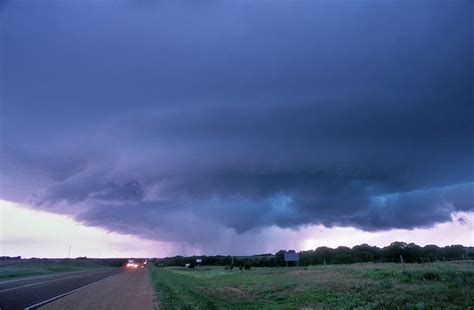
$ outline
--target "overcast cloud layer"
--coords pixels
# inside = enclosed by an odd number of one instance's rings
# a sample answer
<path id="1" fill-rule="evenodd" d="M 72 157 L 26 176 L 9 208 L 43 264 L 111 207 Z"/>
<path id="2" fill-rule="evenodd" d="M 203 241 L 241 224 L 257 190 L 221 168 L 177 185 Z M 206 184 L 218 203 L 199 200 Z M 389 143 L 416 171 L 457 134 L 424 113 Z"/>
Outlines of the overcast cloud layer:
<path id="1" fill-rule="evenodd" d="M 349 226 L 369 231 L 433 226 L 451 220 L 452 213 L 474 211 L 474 197 L 473 2 L 460 1 L 144 1 L 9 1 L 0 6 L 0 96 L 1 103 L 0 198 L 31 205 L 35 208 L 71 215 L 85 224 L 162 241 L 186 241 L 198 245 L 222 235 L 243 233 L 272 226 L 297 228 L 303 225 Z"/>

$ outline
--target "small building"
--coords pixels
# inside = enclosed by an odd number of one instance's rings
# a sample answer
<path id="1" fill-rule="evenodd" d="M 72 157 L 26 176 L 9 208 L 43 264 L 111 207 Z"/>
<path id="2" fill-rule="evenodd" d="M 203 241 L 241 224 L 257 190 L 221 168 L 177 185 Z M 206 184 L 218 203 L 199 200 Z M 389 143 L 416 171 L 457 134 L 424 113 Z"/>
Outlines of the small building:
<path id="1" fill-rule="evenodd" d="M 289 252 L 285 252 L 284 254 L 284 258 L 287 268 L 288 266 L 288 262 L 296 262 L 297 266 L 299 266 L 299 253 Z"/>

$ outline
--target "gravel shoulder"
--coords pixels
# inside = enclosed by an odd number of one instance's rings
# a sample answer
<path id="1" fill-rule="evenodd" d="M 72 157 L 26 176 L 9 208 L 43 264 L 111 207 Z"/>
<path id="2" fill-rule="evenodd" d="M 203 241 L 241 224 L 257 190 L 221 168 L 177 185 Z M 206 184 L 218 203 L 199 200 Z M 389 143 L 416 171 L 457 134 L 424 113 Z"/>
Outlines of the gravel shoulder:
<path id="1" fill-rule="evenodd" d="M 39 308 L 42 309 L 140 309 L 154 309 L 153 298 L 153 291 L 150 281 L 148 268 L 134 270 L 128 270 L 91 286 L 47 304 Z"/>

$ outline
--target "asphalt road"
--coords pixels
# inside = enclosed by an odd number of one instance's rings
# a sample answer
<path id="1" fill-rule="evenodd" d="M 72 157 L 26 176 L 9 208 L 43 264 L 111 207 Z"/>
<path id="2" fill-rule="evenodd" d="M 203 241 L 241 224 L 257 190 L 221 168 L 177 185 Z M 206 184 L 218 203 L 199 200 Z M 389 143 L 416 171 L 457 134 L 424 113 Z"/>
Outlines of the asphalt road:
<path id="1" fill-rule="evenodd" d="M 70 273 L 45 276 L 5 281 L 0 281 L 0 310 L 9 310 L 24 309 L 41 302 L 72 291 L 113 275 L 123 272 L 123 268 L 108 268 L 104 269 L 92 270 Z"/>
<path id="2" fill-rule="evenodd" d="M 131 309 L 142 310 L 154 310 L 153 292 L 147 267 L 133 270 L 128 270 L 115 276 L 106 279 L 100 282 L 47 304 L 39 308 L 41 310 L 59 310 L 70 309 L 81 310 L 100 309 L 127 310 Z"/>

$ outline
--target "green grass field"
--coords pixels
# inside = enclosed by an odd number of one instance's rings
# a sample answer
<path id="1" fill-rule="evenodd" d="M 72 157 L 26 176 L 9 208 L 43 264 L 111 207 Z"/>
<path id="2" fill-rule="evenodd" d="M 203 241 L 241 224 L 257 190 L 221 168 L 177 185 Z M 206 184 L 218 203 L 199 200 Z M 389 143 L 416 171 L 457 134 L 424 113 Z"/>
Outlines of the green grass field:
<path id="1" fill-rule="evenodd" d="M 0 265 L 0 281 L 30 276 L 51 274 L 55 273 L 64 272 L 78 271 L 96 268 L 101 268 L 108 267 L 101 264 L 97 264 L 93 262 L 72 260 L 21 260 L 23 261 L 5 262 Z"/>
<path id="2" fill-rule="evenodd" d="M 249 270 L 226 270 L 222 267 L 204 267 L 192 270 L 181 267 L 150 267 L 152 281 L 161 309 L 334 309 L 445 309 L 466 309 L 474 304 L 474 261 L 425 264 L 365 264 L 318 266 L 303 268 L 253 268 Z"/>

